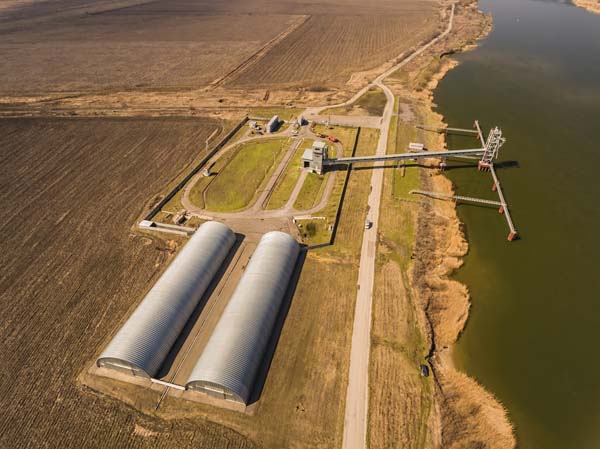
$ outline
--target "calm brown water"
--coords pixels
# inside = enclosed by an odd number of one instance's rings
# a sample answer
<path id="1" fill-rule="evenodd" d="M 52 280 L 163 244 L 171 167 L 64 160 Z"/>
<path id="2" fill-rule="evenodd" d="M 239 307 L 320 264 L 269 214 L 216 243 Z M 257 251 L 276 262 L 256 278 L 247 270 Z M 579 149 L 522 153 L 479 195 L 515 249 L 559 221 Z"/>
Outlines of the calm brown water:
<path id="1" fill-rule="evenodd" d="M 506 222 L 495 210 L 463 205 L 458 210 L 465 224 L 471 250 L 456 278 L 469 285 L 473 305 L 468 325 L 456 349 L 456 364 L 492 391 L 506 405 L 516 426 L 521 449 L 600 448 L 600 361 L 598 357 L 600 321 L 600 17 L 563 3 L 521 0 L 482 0 L 480 7 L 494 16 L 494 30 L 477 50 L 460 56 L 462 64 L 446 76 L 434 96 L 449 125 L 467 127 L 478 117 L 486 129 L 497 123 L 509 140 L 503 149 L 500 161 L 518 161 L 497 169 L 522 240 L 512 243 L 506 242 Z M 448 172 L 459 193 L 492 198 L 490 177 L 471 169 L 455 169 Z M 450 146 L 465 146 L 456 139 L 450 141 Z"/>

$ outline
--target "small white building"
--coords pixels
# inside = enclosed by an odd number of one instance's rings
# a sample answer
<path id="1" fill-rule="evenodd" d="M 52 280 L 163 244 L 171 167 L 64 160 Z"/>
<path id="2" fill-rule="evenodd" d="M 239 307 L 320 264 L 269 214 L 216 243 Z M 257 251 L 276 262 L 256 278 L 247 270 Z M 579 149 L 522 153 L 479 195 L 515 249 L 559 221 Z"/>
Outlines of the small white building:
<path id="1" fill-rule="evenodd" d="M 255 121 L 250 121 L 249 124 L 249 128 L 252 129 L 256 129 L 257 127 L 257 122 Z"/>
<path id="2" fill-rule="evenodd" d="M 409 150 L 414 151 L 424 151 L 424 144 L 422 143 L 418 143 L 410 142 L 409 145 Z"/>
<path id="3" fill-rule="evenodd" d="M 267 124 L 266 129 L 268 133 L 272 133 L 276 131 L 278 129 L 280 124 L 280 120 L 278 116 L 274 115 L 269 121 Z"/>
<path id="4" fill-rule="evenodd" d="M 138 226 L 141 228 L 148 228 L 156 226 L 154 225 L 156 224 L 152 221 L 148 220 L 143 220 L 139 222 Z"/>
<path id="5" fill-rule="evenodd" d="M 306 168 L 310 169 L 312 164 L 313 158 L 313 148 L 309 148 L 304 151 L 301 159 L 303 164 L 302 168 Z"/>

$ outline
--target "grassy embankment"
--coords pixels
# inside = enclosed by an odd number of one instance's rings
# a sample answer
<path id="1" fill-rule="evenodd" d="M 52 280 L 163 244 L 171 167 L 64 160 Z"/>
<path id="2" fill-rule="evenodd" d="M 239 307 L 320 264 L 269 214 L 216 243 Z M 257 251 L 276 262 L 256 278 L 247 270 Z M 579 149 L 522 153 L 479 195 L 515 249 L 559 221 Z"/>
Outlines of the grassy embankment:
<path id="1" fill-rule="evenodd" d="M 432 56 L 428 57 L 422 56 L 417 67 L 409 66 L 414 70 L 399 70 L 393 73 L 389 77 L 390 80 L 396 81 L 401 83 L 414 92 L 422 92 L 428 88 L 428 84 L 436 77 L 446 62 L 447 61 L 436 56 Z"/>
<path id="2" fill-rule="evenodd" d="M 331 174 L 319 175 L 315 173 L 309 173 L 306 178 L 294 204 L 294 208 L 299 211 L 308 210 L 317 205 L 323 195 L 323 191 L 327 183 L 326 181 Z"/>
<path id="3" fill-rule="evenodd" d="M 243 209 L 250 205 L 257 197 L 268 181 L 275 167 L 289 146 L 290 140 L 277 138 L 254 142 L 244 143 L 237 149 L 232 150 L 232 154 L 228 161 L 218 161 L 212 169 L 214 174 L 205 181 L 207 185 L 204 189 L 204 182 L 198 182 L 192 190 L 191 200 L 194 201 L 203 194 L 206 209 L 219 212 L 231 212 Z M 243 188 L 240 188 L 240 183 L 243 179 Z"/>
<path id="4" fill-rule="evenodd" d="M 383 91 L 377 87 L 372 87 L 354 103 L 345 106 L 327 109 L 320 113 L 322 115 L 359 115 L 382 116 L 387 100 Z"/>
<path id="5" fill-rule="evenodd" d="M 433 379 L 420 376 L 419 365 L 426 362 L 424 358 L 429 351 L 428 342 L 423 332 L 422 316 L 412 292 L 408 275 L 415 243 L 415 228 L 419 206 L 408 192 L 419 187 L 422 170 L 414 163 L 408 163 L 404 168 L 400 162 L 386 169 L 380 213 L 378 253 L 374 294 L 372 323 L 369 410 L 369 442 L 371 448 L 405 447 L 424 448 L 430 435 L 428 425 L 433 399 Z M 400 122 L 392 123 L 388 152 L 407 147 L 410 141 L 426 141 L 428 137 L 421 131 Z"/>

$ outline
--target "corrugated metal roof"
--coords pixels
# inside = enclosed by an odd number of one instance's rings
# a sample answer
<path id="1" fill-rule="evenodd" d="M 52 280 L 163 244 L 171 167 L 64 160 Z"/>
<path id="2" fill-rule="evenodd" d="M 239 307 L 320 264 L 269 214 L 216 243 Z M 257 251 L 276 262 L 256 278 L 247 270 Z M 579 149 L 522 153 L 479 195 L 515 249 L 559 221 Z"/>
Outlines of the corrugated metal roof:
<path id="1" fill-rule="evenodd" d="M 111 341 L 97 360 L 97 366 L 113 364 L 117 366 L 128 367 L 137 373 L 151 377 L 155 376 L 193 311 L 197 305 L 235 242 L 235 235 L 231 229 L 222 223 L 208 222 L 201 225 Z"/>
<path id="2" fill-rule="evenodd" d="M 202 390 L 206 387 L 212 388 L 216 385 L 222 387 L 226 394 L 234 396 L 236 400 L 248 403 L 253 386 L 290 280 L 293 274 L 299 251 L 299 246 L 295 239 L 285 233 L 274 231 L 263 235 L 240 281 L 205 348 L 188 379 L 187 388 Z"/>
<path id="3" fill-rule="evenodd" d="M 312 149 L 306 149 L 303 153 L 302 158 L 300 159 L 304 160 L 311 161 L 313 160 L 313 153 Z"/>
<path id="4" fill-rule="evenodd" d="M 274 115 L 269 121 L 267 124 L 267 129 L 269 132 L 275 129 L 279 124 L 279 117 L 276 115 Z"/>

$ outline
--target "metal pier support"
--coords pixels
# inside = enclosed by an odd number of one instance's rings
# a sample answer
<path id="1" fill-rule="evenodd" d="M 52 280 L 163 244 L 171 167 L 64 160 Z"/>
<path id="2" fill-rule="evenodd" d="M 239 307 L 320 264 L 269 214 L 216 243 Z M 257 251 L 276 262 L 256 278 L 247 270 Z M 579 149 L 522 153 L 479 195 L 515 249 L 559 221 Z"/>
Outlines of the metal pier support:
<path id="1" fill-rule="evenodd" d="M 418 190 L 411 190 L 408 194 L 417 194 L 426 196 L 437 199 L 445 199 L 464 202 L 471 202 L 481 204 L 503 207 L 506 206 L 502 203 L 497 201 L 483 199 L 479 198 L 447 194 L 439 192 L 428 191 Z"/>
<path id="2" fill-rule="evenodd" d="M 437 127 L 425 125 L 415 125 L 416 128 L 419 128 L 424 130 L 437 132 L 442 133 L 446 133 L 451 132 L 460 133 L 475 134 L 478 132 L 472 129 L 468 129 L 448 127 Z"/>
<path id="3" fill-rule="evenodd" d="M 484 139 L 482 131 L 479 124 L 478 120 L 475 120 L 474 124 L 477 130 L 476 133 L 477 133 L 483 147 L 484 146 L 485 148 L 486 144 L 486 143 Z"/>
<path id="4" fill-rule="evenodd" d="M 501 188 L 500 182 L 494 169 L 493 164 L 489 166 L 489 170 L 492 176 L 494 182 L 492 189 L 498 193 L 499 201 L 488 200 L 479 198 L 465 196 L 445 194 L 446 193 L 420 190 L 412 190 L 408 193 L 427 196 L 435 199 L 448 200 L 453 200 L 459 202 L 467 202 L 495 206 L 499 207 L 498 212 L 504 215 L 509 228 L 508 241 L 513 241 L 518 238 L 518 234 L 512 220 L 508 206 Z"/>
<path id="5" fill-rule="evenodd" d="M 499 210 L 500 213 L 504 214 L 510 231 L 507 240 L 511 241 L 515 240 L 518 236 L 518 234 L 516 230 L 509 211 L 508 206 L 505 200 L 498 177 L 497 177 L 493 164 L 490 167 L 490 172 L 492 175 L 494 182 L 494 187 L 498 194 L 500 200 L 502 204 Z"/>
<path id="6" fill-rule="evenodd" d="M 494 182 L 492 189 L 497 192 L 500 201 L 494 201 L 471 197 L 452 195 L 436 192 L 417 190 L 412 190 L 408 193 L 424 195 L 433 198 L 475 203 L 497 206 L 499 207 L 498 211 L 505 216 L 509 228 L 508 241 L 512 241 L 518 238 L 518 234 L 516 230 L 510 214 L 508 206 L 501 188 L 500 182 L 494 169 L 493 160 L 497 158 L 500 149 L 506 141 L 502 134 L 501 128 L 496 127 L 491 129 L 486 142 L 478 120 L 474 120 L 474 126 L 475 130 L 469 130 L 457 128 L 446 128 L 434 127 L 423 125 L 417 125 L 418 128 L 447 133 L 452 131 L 472 134 L 476 134 L 482 145 L 483 152 L 478 164 L 479 171 L 490 171 Z M 446 164 L 446 157 L 475 157 L 474 150 L 461 151 L 463 152 L 449 151 L 444 154 L 438 152 L 429 154 L 441 157 L 441 168 L 444 169 Z"/>

